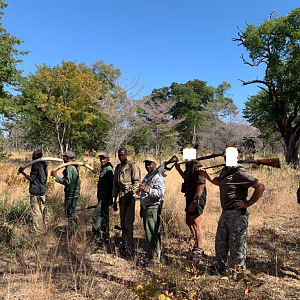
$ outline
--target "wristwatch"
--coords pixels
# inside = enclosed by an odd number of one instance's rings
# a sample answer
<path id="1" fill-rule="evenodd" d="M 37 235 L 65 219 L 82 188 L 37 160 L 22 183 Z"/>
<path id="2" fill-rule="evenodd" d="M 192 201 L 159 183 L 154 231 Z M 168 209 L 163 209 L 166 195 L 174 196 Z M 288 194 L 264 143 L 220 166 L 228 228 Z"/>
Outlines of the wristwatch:
<path id="1" fill-rule="evenodd" d="M 194 199 L 193 201 L 194 203 L 198 203 L 198 200 L 200 199 Z"/>
<path id="2" fill-rule="evenodd" d="M 250 206 L 253 205 L 254 202 L 252 200 L 248 200 L 247 202 Z"/>

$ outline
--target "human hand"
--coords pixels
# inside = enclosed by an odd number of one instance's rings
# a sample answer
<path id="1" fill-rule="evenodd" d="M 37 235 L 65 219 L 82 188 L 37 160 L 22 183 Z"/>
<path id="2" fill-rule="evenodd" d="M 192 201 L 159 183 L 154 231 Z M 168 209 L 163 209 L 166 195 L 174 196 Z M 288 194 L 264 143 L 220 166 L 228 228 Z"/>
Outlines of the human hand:
<path id="1" fill-rule="evenodd" d="M 189 212 L 193 212 L 196 208 L 197 207 L 197 203 L 193 201 L 192 201 L 189 206 L 188 209 Z"/>
<path id="2" fill-rule="evenodd" d="M 23 173 L 24 169 L 25 168 L 20 167 L 18 170 L 19 173 Z"/>
<path id="3" fill-rule="evenodd" d="M 144 184 L 140 184 L 139 186 L 139 190 L 146 191 L 146 186 Z"/>
<path id="4" fill-rule="evenodd" d="M 57 171 L 52 170 L 50 175 L 55 178 L 57 175 Z"/>
<path id="5" fill-rule="evenodd" d="M 197 167 L 197 170 L 199 174 L 205 177 L 209 176 L 208 175 L 206 169 L 203 168 L 205 167 Z"/>
<path id="6" fill-rule="evenodd" d="M 242 209 L 243 208 L 248 208 L 250 206 L 248 202 L 245 200 L 237 200 L 233 202 L 233 206 L 238 210 Z"/>

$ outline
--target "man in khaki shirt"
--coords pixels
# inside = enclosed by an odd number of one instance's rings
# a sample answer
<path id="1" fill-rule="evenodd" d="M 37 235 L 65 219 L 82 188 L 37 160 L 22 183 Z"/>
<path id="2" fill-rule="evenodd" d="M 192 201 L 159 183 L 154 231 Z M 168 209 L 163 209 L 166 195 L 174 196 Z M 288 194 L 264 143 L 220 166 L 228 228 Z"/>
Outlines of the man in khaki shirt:
<path id="1" fill-rule="evenodd" d="M 121 163 L 117 165 L 115 169 L 114 176 L 112 196 L 114 199 L 115 204 L 119 195 L 119 202 L 120 216 L 122 232 L 122 237 L 125 243 L 121 249 L 126 250 L 125 254 L 132 255 L 133 245 L 133 226 L 135 214 L 135 203 L 136 199 L 139 195 L 139 187 L 141 180 L 141 176 L 139 167 L 133 162 L 127 160 L 127 149 L 123 148 L 118 150 L 118 157 Z"/>

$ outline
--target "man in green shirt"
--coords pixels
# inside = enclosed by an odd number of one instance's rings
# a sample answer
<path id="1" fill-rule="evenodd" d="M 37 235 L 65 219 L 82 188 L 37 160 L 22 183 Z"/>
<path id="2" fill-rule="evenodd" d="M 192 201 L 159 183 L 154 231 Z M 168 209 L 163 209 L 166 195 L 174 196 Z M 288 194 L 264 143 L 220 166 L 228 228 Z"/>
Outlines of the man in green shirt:
<path id="1" fill-rule="evenodd" d="M 79 205 L 80 185 L 80 180 L 78 171 L 77 166 L 71 165 L 66 166 L 63 172 L 63 177 L 57 176 L 57 171 L 51 171 L 51 177 L 55 177 L 55 181 L 65 186 L 64 190 L 65 194 L 65 208 L 66 216 L 68 217 L 68 221 L 69 235 L 74 234 L 77 226 L 77 218 L 76 209 Z M 75 155 L 73 151 L 67 150 L 63 155 L 63 159 L 64 163 L 74 161 Z"/>
<path id="2" fill-rule="evenodd" d="M 109 207 L 112 203 L 112 190 L 114 173 L 113 168 L 109 160 L 109 156 L 106 152 L 99 155 L 101 164 L 101 168 L 97 188 L 97 195 L 98 203 L 93 214 L 92 219 L 92 231 L 95 237 L 97 237 L 99 242 L 107 243 L 109 238 Z M 102 237 L 100 232 L 100 231 L 102 231 Z"/>

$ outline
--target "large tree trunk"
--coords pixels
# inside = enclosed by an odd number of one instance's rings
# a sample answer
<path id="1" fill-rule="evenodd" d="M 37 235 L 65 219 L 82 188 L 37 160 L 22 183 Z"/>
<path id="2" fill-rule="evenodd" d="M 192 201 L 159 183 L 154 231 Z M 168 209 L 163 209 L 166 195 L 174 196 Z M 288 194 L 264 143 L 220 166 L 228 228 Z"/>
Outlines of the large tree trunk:
<path id="1" fill-rule="evenodd" d="M 292 168 L 298 169 L 299 167 L 299 160 L 298 155 L 299 149 L 299 145 L 298 140 L 299 142 L 299 136 L 295 134 L 294 134 L 290 136 L 286 136 L 284 140 L 285 142 L 285 157 L 286 163 L 291 165 L 294 167 Z"/>

